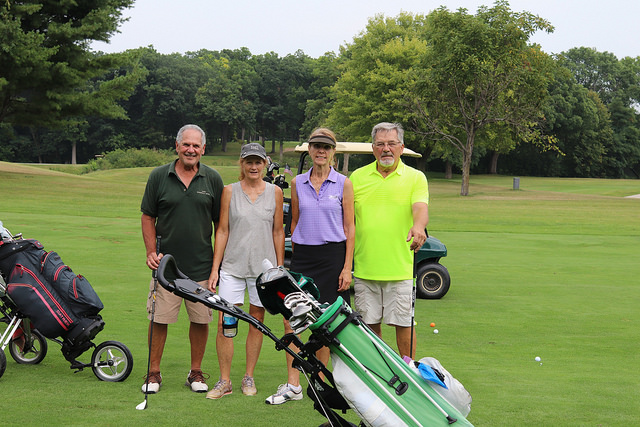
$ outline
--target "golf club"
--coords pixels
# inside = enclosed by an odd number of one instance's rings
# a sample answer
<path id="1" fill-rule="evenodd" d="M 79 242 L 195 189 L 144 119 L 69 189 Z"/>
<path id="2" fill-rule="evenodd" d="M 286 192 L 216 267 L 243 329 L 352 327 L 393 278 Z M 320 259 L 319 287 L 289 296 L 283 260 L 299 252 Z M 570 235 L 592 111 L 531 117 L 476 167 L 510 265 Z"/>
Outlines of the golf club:
<path id="1" fill-rule="evenodd" d="M 158 282 L 157 275 L 157 270 L 153 269 L 152 272 L 152 276 L 154 283 L 153 285 L 152 300 L 151 321 L 149 329 L 149 344 L 147 373 L 145 381 L 146 388 L 144 401 L 137 405 L 136 408 L 138 410 L 146 410 L 148 403 L 148 389 L 149 385 L 147 381 L 149 376 L 150 366 L 151 351 L 153 335 L 153 326 L 155 314 L 155 305 L 157 286 Z M 158 255 L 160 252 L 160 244 L 161 236 L 156 236 L 156 254 Z"/>
<path id="2" fill-rule="evenodd" d="M 414 359 L 413 353 L 414 333 L 415 306 L 416 294 L 416 259 L 415 252 L 413 252 L 413 278 L 412 297 L 411 318 L 410 341 L 410 351 L 408 356 L 412 359 Z"/>

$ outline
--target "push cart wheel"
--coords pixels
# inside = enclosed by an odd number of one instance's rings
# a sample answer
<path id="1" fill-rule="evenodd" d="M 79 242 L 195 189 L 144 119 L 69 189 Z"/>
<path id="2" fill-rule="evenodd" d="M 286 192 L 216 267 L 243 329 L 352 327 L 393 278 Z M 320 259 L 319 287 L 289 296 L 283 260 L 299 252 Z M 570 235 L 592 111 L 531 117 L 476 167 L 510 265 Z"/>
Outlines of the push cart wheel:
<path id="1" fill-rule="evenodd" d="M 103 381 L 116 382 L 124 381 L 131 373 L 133 366 L 133 358 L 129 349 L 122 343 L 115 341 L 106 341 L 97 346 L 92 355 L 92 369 L 97 378 Z"/>
<path id="2" fill-rule="evenodd" d="M 38 331 L 32 328 L 30 336 L 24 335 L 19 339 L 12 339 L 9 344 L 9 351 L 13 359 L 20 364 L 38 364 L 45 358 L 48 348 L 47 339 Z"/>
<path id="3" fill-rule="evenodd" d="M 418 298 L 425 299 L 440 299 L 448 292 L 450 285 L 450 276 L 448 270 L 442 264 L 432 262 L 431 262 L 418 266 L 416 284 L 416 294 Z"/>
<path id="4" fill-rule="evenodd" d="M 6 356 L 4 352 L 5 351 L 0 350 L 0 378 L 2 377 L 5 371 L 7 362 L 6 360 Z"/>

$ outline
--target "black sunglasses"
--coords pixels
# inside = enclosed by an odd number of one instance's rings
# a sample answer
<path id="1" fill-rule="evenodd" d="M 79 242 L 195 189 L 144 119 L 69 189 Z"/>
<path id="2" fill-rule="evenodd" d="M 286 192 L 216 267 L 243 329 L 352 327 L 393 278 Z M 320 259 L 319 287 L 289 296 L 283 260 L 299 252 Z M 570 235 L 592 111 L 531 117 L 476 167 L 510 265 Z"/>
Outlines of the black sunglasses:
<path id="1" fill-rule="evenodd" d="M 318 150 L 323 149 L 326 151 L 332 150 L 333 146 L 328 144 L 312 143 L 311 145 L 314 149 Z"/>

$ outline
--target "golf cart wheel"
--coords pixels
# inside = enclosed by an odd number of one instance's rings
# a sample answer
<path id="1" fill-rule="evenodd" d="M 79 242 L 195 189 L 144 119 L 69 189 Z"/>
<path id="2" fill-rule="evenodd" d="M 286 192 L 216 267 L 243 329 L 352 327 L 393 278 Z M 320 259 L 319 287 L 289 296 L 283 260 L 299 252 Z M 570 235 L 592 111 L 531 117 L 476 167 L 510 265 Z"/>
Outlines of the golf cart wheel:
<path id="1" fill-rule="evenodd" d="M 30 364 L 32 365 L 40 363 L 46 356 L 48 348 L 47 340 L 39 331 L 32 329 L 29 338 L 27 335 L 23 335 L 24 341 L 17 339 L 12 339 L 9 344 L 9 351 L 13 359 L 20 364 Z"/>
<path id="2" fill-rule="evenodd" d="M 6 358 L 4 351 L 0 351 L 0 378 L 2 377 L 5 371 L 7 363 Z"/>
<path id="3" fill-rule="evenodd" d="M 417 272 L 416 287 L 416 294 L 418 298 L 425 299 L 440 299 L 448 292 L 450 285 L 450 276 L 447 269 L 443 265 L 433 262 L 419 265 Z"/>
<path id="4" fill-rule="evenodd" d="M 130 374 L 133 368 L 133 358 L 129 349 L 122 343 L 115 341 L 106 341 L 97 346 L 92 355 L 91 363 L 93 371 L 97 378 L 103 381 L 116 382 L 124 381 Z"/>

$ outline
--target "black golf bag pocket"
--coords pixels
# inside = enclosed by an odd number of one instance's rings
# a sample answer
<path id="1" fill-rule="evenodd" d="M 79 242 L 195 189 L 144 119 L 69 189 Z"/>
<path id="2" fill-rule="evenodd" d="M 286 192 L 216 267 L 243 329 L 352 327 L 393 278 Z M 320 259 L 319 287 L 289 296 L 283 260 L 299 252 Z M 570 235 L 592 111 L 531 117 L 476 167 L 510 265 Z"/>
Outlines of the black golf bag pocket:
<path id="1" fill-rule="evenodd" d="M 43 251 L 43 246 L 39 241 L 32 239 L 26 239 L 13 242 L 6 242 L 0 241 L 0 271 L 7 277 L 17 263 L 32 265 L 37 265 L 41 262 L 40 255 Z M 28 261 L 24 261 L 26 257 Z"/>
<path id="2" fill-rule="evenodd" d="M 33 324 L 45 337 L 52 338 L 63 335 L 75 327 L 78 319 L 57 292 L 46 285 L 44 279 L 39 273 L 17 263 L 9 276 L 8 287 L 8 294 L 20 309 L 26 317 L 30 318 Z"/>
<path id="3" fill-rule="evenodd" d="M 101 301 L 87 279 L 81 275 L 76 275 L 68 266 L 64 264 L 59 255 L 53 251 L 45 253 L 42 263 L 42 273 L 44 277 L 59 294 L 64 297 L 66 301 L 75 314 L 81 317 L 97 315 L 104 307 Z"/>

